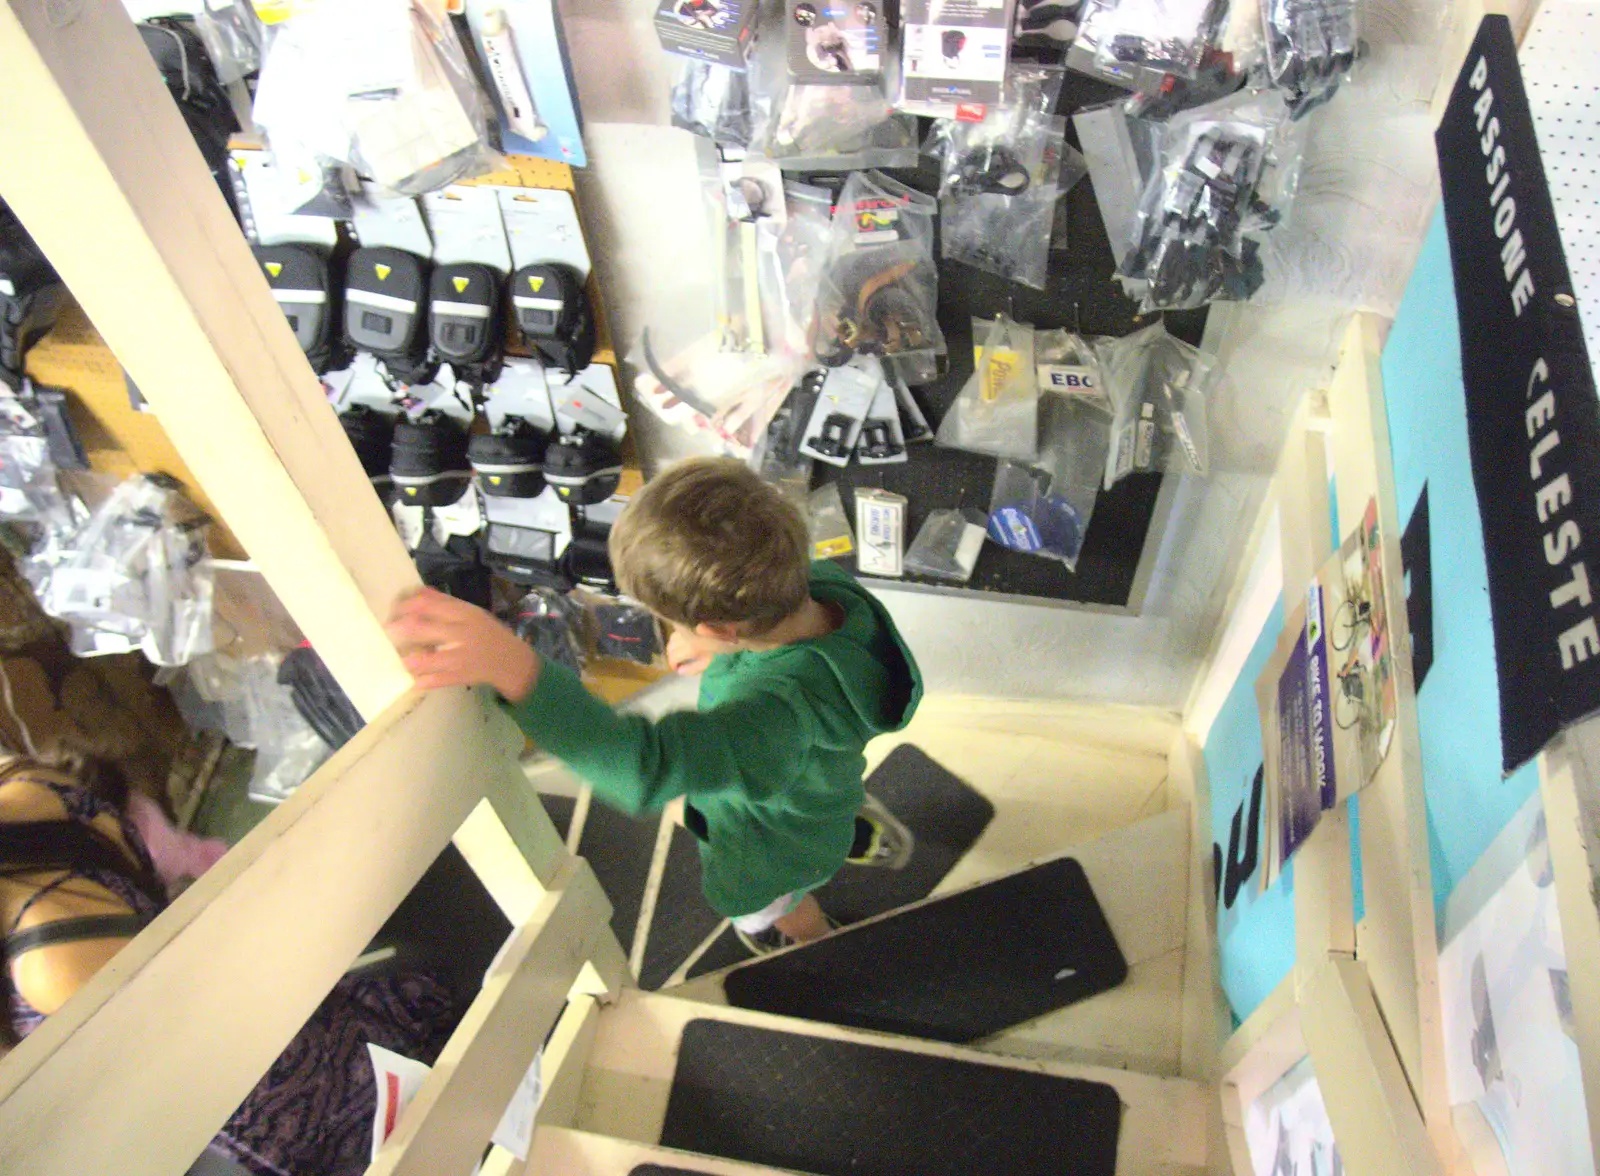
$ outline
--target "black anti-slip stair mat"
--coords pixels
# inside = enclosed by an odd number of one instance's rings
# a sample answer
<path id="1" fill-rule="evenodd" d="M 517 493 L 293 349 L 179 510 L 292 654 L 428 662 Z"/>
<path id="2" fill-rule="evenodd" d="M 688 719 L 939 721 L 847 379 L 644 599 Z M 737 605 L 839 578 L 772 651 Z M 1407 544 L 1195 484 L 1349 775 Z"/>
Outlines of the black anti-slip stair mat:
<path id="1" fill-rule="evenodd" d="M 654 1164 L 643 1164 L 632 1169 L 629 1176 L 712 1176 L 701 1171 L 673 1167 L 669 1168 Z"/>
<path id="2" fill-rule="evenodd" d="M 630 951 L 646 887 L 659 829 L 660 815 L 643 820 L 633 818 L 594 800 L 589 807 L 578 851 L 589 863 L 613 907 L 611 926 L 625 951 Z"/>
<path id="3" fill-rule="evenodd" d="M 1062 858 L 825 939 L 804 948 L 734 969 L 723 980 L 728 1001 L 735 1006 L 831 1023 L 953 1042 L 973 1041 L 1118 986 L 1127 977 L 1127 965 L 1080 864 Z"/>
<path id="4" fill-rule="evenodd" d="M 1121 1115 L 1120 1097 L 1109 1085 L 884 1048 L 702 1019 L 685 1026 L 661 1139 L 663 1146 L 824 1176 L 973 1176 L 976 1172 L 1013 1176 L 1114 1176 Z"/>
<path id="5" fill-rule="evenodd" d="M 912 831 L 917 843 L 912 859 L 902 871 L 847 866 L 816 894 L 825 911 L 841 923 L 856 922 L 926 898 L 977 840 L 994 816 L 993 805 L 971 787 L 913 745 L 903 745 L 893 750 L 866 781 L 866 788 Z M 698 852 L 692 833 L 675 830 L 640 979 L 642 988 L 658 989 L 715 928 L 719 920 L 701 894 Z M 740 962 L 749 957 L 730 927 L 687 973 L 690 979 Z"/>

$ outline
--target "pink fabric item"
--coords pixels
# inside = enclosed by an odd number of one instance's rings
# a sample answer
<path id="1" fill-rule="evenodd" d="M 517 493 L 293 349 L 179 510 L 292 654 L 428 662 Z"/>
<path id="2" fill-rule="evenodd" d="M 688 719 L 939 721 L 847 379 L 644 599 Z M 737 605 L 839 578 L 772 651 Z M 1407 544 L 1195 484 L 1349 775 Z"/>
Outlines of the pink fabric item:
<path id="1" fill-rule="evenodd" d="M 227 852 L 228 844 L 220 839 L 207 839 L 179 830 L 172 825 L 156 802 L 142 793 L 132 792 L 129 797 L 128 815 L 147 848 L 157 873 L 163 882 L 169 886 L 184 878 L 197 878 L 218 861 Z"/>

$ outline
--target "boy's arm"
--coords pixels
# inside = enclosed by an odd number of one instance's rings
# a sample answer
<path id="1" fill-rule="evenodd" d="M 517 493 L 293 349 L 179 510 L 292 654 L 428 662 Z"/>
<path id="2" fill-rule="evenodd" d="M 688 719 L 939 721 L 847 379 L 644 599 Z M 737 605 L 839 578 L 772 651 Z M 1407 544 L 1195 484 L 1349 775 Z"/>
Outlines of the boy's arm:
<path id="1" fill-rule="evenodd" d="M 564 666 L 545 663 L 527 697 L 504 706 L 533 742 L 571 766 L 605 803 L 633 812 L 657 809 L 676 797 L 739 788 L 754 798 L 773 790 L 791 775 L 796 752 L 810 742 L 800 711 L 774 694 L 728 702 L 708 712 L 679 712 L 652 722 L 640 716 L 621 715 L 586 690 L 577 675 Z"/>
<path id="2" fill-rule="evenodd" d="M 485 611 L 427 588 L 400 602 L 387 626 L 418 686 L 426 690 L 484 683 L 495 688 L 524 732 L 583 776 L 603 800 L 632 812 L 659 807 L 680 794 L 712 792 L 736 786 L 754 797 L 767 794 L 792 777 L 797 753 L 813 741 L 803 711 L 774 694 L 728 703 L 704 714 L 689 712 L 670 715 L 655 724 L 636 716 L 621 716 L 586 691 L 575 673 L 562 666 L 543 663 L 535 652 Z"/>

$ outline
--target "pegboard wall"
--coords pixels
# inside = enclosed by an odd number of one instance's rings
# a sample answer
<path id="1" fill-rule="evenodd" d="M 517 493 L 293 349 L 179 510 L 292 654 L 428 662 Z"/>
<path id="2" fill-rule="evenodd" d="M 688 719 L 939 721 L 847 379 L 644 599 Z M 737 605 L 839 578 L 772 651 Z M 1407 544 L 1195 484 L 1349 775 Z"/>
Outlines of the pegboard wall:
<path id="1" fill-rule="evenodd" d="M 1591 366 L 1600 374 L 1600 4 L 1586 0 L 1542 0 L 1519 55 L 1538 142 L 1585 333 Z"/>

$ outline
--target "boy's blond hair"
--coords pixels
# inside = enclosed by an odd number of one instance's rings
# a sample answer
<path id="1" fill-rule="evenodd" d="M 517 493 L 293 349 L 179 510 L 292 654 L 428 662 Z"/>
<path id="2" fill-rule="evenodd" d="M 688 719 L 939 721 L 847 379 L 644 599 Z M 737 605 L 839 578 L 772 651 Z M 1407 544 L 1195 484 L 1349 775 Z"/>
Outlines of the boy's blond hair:
<path id="1" fill-rule="evenodd" d="M 800 609 L 809 597 L 809 540 L 807 527 L 796 507 L 742 463 L 730 458 L 689 459 L 667 469 L 634 494 L 610 533 L 609 549 L 619 588 L 658 615 L 690 629 L 702 623 L 740 624 L 746 637 L 763 634 Z"/>

